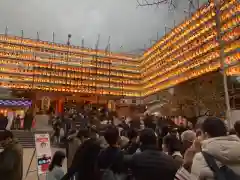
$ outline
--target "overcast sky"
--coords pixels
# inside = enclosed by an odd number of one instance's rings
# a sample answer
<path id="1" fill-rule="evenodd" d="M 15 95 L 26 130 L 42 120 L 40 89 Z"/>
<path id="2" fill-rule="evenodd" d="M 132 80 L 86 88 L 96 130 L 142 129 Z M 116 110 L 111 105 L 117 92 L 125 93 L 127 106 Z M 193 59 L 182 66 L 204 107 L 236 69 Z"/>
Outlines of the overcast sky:
<path id="1" fill-rule="evenodd" d="M 172 27 L 175 19 L 177 24 L 183 20 L 186 14 L 183 11 L 188 9 L 188 0 L 177 0 L 177 9 L 170 11 L 168 9 L 168 5 L 162 5 L 158 8 L 154 7 L 140 7 L 136 8 L 137 4 L 136 0 L 0 0 L 0 32 L 3 33 L 6 26 L 8 26 L 9 34 L 21 35 L 21 30 L 24 30 L 24 36 L 27 37 L 36 38 L 36 31 L 40 32 L 40 39 L 52 41 L 52 32 L 55 32 L 56 36 L 55 38 L 57 42 L 66 43 L 67 38 L 67 34 L 71 33 L 72 37 L 71 44 L 80 45 L 82 37 L 84 37 L 85 46 L 94 47 L 97 40 L 98 34 L 100 34 L 100 39 L 99 48 L 103 49 L 107 46 L 108 37 L 111 36 L 110 42 L 112 51 L 127 52 L 131 52 L 137 49 L 144 48 L 145 43 L 148 47 L 150 43 L 149 40 L 157 38 L 157 31 L 160 38 L 164 33 L 165 25 Z M 201 3 L 206 0 L 200 0 Z"/>

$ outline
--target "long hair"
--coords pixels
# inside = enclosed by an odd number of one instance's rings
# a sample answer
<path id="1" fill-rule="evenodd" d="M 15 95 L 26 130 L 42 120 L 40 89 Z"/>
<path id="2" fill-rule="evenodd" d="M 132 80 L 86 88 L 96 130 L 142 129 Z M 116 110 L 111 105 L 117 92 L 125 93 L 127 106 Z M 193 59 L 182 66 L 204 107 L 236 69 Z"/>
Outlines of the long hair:
<path id="1" fill-rule="evenodd" d="M 63 160 L 64 160 L 66 156 L 64 152 L 60 151 L 56 151 L 49 166 L 49 171 L 52 171 L 53 170 L 55 166 L 62 167 Z"/>

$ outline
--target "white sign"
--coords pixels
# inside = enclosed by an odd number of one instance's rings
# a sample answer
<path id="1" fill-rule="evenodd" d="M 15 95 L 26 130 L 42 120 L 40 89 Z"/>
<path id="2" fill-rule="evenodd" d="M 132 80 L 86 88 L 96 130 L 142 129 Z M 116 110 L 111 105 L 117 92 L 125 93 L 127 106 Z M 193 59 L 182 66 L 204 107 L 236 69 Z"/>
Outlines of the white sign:
<path id="1" fill-rule="evenodd" d="M 38 175 L 44 174 L 47 173 L 49 165 L 50 165 L 51 159 L 52 158 L 50 142 L 50 138 L 49 134 L 35 134 L 35 143 L 36 151 L 37 167 Z"/>

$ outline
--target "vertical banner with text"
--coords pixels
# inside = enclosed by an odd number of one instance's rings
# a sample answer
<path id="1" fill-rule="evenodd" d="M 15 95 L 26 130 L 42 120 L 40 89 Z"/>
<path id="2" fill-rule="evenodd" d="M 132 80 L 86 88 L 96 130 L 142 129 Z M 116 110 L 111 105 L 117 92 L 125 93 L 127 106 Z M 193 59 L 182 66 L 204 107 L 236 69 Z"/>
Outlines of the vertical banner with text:
<path id="1" fill-rule="evenodd" d="M 36 151 L 37 167 L 38 175 L 41 175 L 47 173 L 49 165 L 50 165 L 51 160 L 52 156 L 50 142 L 50 138 L 49 134 L 45 133 L 47 134 L 35 134 L 35 141 Z"/>

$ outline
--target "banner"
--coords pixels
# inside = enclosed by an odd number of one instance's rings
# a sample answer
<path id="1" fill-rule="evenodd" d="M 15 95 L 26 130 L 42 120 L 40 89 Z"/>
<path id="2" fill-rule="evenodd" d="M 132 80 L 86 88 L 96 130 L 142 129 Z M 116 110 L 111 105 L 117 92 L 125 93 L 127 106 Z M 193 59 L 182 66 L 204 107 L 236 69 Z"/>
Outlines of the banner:
<path id="1" fill-rule="evenodd" d="M 35 134 L 35 145 L 36 149 L 37 167 L 38 175 L 41 175 L 47 173 L 49 165 L 50 165 L 51 159 L 52 158 L 50 142 L 50 138 L 49 134 L 45 133 L 47 134 Z"/>
<path id="2" fill-rule="evenodd" d="M 36 126 L 36 121 L 37 120 L 33 119 L 32 124 L 32 128 L 35 128 Z"/>
<path id="3" fill-rule="evenodd" d="M 23 129 L 24 129 L 24 119 L 22 117 L 20 120 L 20 128 Z"/>

